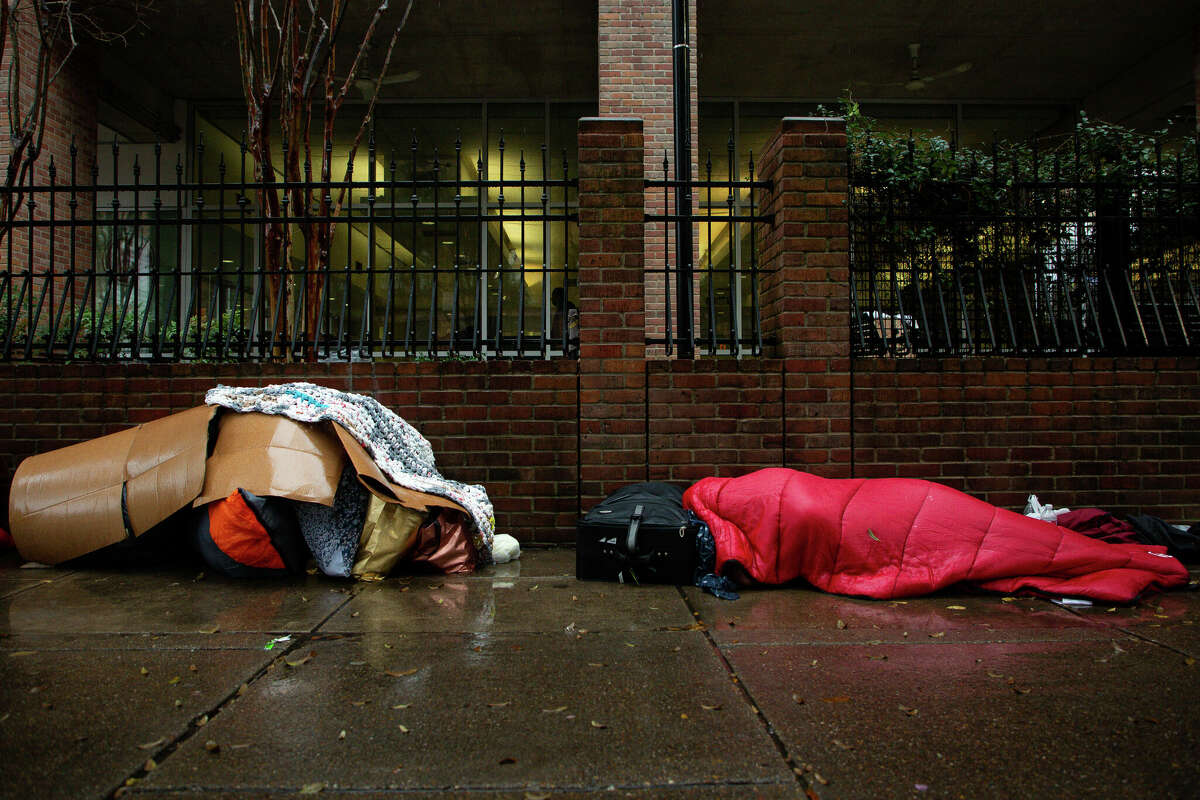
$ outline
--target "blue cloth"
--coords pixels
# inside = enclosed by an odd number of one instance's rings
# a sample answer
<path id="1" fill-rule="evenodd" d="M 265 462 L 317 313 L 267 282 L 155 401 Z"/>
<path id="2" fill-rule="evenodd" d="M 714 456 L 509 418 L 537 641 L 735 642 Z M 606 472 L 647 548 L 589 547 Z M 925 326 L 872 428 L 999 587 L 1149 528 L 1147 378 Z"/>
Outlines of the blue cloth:
<path id="1" fill-rule="evenodd" d="M 731 600 L 739 599 L 735 584 L 729 578 L 715 575 L 716 550 L 715 540 L 706 524 L 693 511 L 687 510 L 689 520 L 698 526 L 696 538 L 697 556 L 697 565 L 693 584 L 720 599 Z"/>

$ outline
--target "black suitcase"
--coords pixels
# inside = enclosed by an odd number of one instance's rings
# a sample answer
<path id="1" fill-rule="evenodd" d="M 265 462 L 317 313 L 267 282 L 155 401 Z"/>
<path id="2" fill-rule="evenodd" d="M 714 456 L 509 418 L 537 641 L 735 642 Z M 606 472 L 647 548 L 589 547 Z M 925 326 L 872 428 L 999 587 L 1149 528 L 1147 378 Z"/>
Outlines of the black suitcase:
<path id="1" fill-rule="evenodd" d="M 681 489 L 659 481 L 626 486 L 610 495 L 588 512 L 577 524 L 576 575 L 581 580 L 604 580 L 634 583 L 658 583 L 689 585 L 693 583 L 697 557 L 696 538 L 700 522 L 683 508 Z"/>

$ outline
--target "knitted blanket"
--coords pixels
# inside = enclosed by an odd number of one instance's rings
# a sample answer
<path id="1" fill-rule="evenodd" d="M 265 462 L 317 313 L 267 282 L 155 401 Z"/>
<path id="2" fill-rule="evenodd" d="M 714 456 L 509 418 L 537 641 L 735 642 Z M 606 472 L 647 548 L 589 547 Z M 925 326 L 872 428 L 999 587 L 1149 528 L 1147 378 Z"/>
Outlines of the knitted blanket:
<path id="1" fill-rule="evenodd" d="M 421 434 L 397 415 L 370 397 L 335 390 L 309 383 L 298 382 L 264 387 L 232 387 L 221 385 L 208 391 L 205 398 L 206 404 L 217 405 L 239 412 L 254 412 L 285 416 L 301 422 L 333 421 L 338 423 L 362 445 L 380 468 L 393 482 L 404 487 L 445 497 L 458 503 L 469 512 L 474 523 L 472 538 L 481 566 L 490 563 L 495 524 L 493 506 L 483 486 L 465 484 L 447 479 L 438 472 L 431 446 Z"/>

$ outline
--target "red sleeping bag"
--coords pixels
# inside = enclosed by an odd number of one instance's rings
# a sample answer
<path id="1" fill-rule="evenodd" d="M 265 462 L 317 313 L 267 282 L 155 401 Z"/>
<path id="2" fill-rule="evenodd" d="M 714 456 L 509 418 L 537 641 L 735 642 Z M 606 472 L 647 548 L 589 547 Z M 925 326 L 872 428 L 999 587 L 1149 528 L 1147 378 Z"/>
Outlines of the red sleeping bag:
<path id="1" fill-rule="evenodd" d="M 1179 561 L 1165 554 L 1165 548 L 1132 544 L 1108 544 L 1055 525 L 999 508 L 946 486 L 917 479 L 827 479 L 789 469 L 770 468 L 737 478 L 705 478 L 685 492 L 684 503 L 707 523 L 715 537 L 718 575 L 736 561 L 757 582 L 776 585 L 800 578 L 827 592 L 884 599 L 920 595 L 965 581 L 984 590 L 1010 593 L 1022 589 L 1115 602 L 1130 602 L 1151 585 L 1164 589 L 1187 584 L 1189 574 Z"/>

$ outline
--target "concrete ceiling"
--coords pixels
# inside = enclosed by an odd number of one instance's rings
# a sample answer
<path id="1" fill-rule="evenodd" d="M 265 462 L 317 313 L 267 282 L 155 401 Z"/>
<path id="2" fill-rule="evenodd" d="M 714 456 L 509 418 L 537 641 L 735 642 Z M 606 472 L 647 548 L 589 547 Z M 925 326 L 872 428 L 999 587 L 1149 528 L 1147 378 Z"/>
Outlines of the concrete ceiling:
<path id="1" fill-rule="evenodd" d="M 1149 107 L 1193 103 L 1193 30 L 1200 21 L 1200 3 L 1183 0 L 1006 0 L 916 0 L 908 2 L 885 0 L 739 0 L 698 0 L 701 95 L 710 97 L 833 98 L 850 89 L 856 97 L 913 100 L 1071 100 L 1135 117 Z M 916 91 L 904 88 L 912 73 L 907 44 L 920 43 L 919 76 L 942 75 Z"/>
<path id="2" fill-rule="evenodd" d="M 1004 101 L 1065 100 L 1082 103 L 1117 121 L 1136 122 L 1159 118 L 1193 103 L 1194 29 L 1200 22 L 1200 3 L 1181 0 L 913 0 L 697 0 L 699 97 L 799 100 L 836 98 L 849 89 L 859 98 Z M 587 99 L 597 97 L 597 14 L 594 0 L 417 0 L 393 60 L 391 74 L 418 71 L 414 80 L 388 87 L 385 96 L 396 99 L 535 98 Z M 102 56 L 103 97 L 132 120 L 151 118 L 173 99 L 240 102 L 239 72 L 232 5 L 214 0 L 161 0 L 147 35 L 133 38 L 127 48 L 109 47 Z M 357 0 L 344 34 L 343 64 L 361 32 L 373 3 Z M 912 75 L 907 44 L 921 43 L 918 76 L 940 75 L 917 90 L 904 88 Z M 389 19 L 396 20 L 404 3 L 393 0 Z M 382 45 L 372 55 L 379 62 Z"/>

